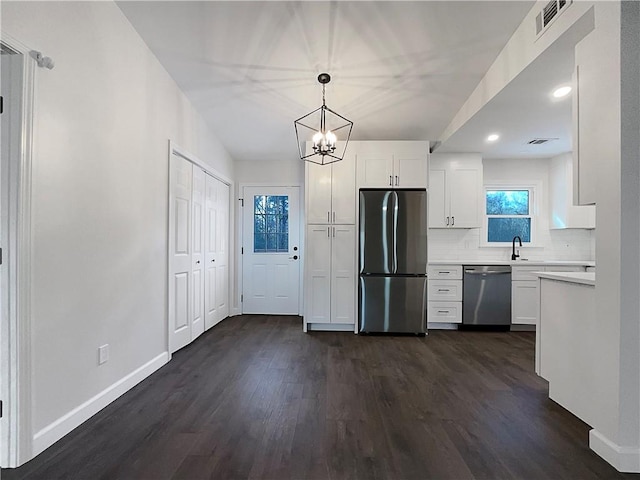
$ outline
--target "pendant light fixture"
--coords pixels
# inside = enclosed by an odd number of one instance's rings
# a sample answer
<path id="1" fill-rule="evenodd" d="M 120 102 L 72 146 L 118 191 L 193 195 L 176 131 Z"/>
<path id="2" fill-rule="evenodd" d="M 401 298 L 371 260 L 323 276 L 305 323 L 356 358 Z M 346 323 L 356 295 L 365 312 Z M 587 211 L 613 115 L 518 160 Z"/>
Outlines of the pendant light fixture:
<path id="1" fill-rule="evenodd" d="M 321 73 L 317 78 L 322 87 L 322 106 L 295 121 L 294 126 L 301 160 L 307 161 L 323 165 L 333 163 L 343 159 L 353 126 L 353 122 L 338 114 L 326 106 L 325 99 L 325 86 L 332 79 L 328 73 Z"/>

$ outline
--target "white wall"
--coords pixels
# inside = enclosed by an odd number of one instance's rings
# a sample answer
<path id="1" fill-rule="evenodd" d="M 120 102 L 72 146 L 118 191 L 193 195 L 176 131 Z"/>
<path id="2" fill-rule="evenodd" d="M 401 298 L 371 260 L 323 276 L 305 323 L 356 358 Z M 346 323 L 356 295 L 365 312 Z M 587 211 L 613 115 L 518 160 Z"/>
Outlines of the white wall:
<path id="1" fill-rule="evenodd" d="M 532 260 L 595 260 L 595 255 L 593 239 L 595 235 L 592 230 L 575 229 L 561 230 L 550 230 L 549 209 L 549 159 L 507 159 L 503 160 L 485 159 L 483 163 L 483 185 L 497 185 L 535 186 L 535 215 L 536 229 L 533 247 L 524 246 L 520 249 L 522 257 Z M 429 229 L 429 260 L 470 260 L 474 259 L 492 261 L 511 260 L 512 247 L 483 247 L 483 229 Z"/>
<path id="2" fill-rule="evenodd" d="M 2 2 L 2 32 L 56 60 L 54 70 L 37 69 L 36 78 L 35 155 L 33 161 L 33 269 L 32 290 L 33 434 L 37 434 L 67 413 L 167 350 L 166 309 L 168 186 L 168 144 L 169 138 L 229 178 L 233 178 L 233 161 L 113 2 Z M 102 366 L 97 366 L 97 348 L 108 342 L 112 359 Z"/>

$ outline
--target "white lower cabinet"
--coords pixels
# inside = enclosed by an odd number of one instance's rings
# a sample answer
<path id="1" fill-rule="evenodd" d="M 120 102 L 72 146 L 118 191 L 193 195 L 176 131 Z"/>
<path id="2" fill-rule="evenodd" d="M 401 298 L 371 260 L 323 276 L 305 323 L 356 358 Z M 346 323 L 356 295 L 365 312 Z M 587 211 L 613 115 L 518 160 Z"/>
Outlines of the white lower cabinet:
<path id="1" fill-rule="evenodd" d="M 539 285 L 537 280 L 533 281 L 512 281 L 512 324 L 536 325 L 538 316 L 539 298 Z"/>
<path id="2" fill-rule="evenodd" d="M 427 323 L 430 324 L 446 323 L 451 324 L 458 324 L 462 322 L 462 293 L 463 289 L 462 274 L 462 265 L 428 265 L 428 294 Z"/>
<path id="3" fill-rule="evenodd" d="M 539 281 L 537 276 L 534 272 L 552 271 L 557 272 L 576 272 L 585 271 L 585 267 L 581 266 L 571 266 L 565 265 L 551 266 L 512 266 L 512 324 L 519 325 L 537 325 L 539 317 L 540 303 Z"/>
<path id="4" fill-rule="evenodd" d="M 428 323 L 462 323 L 462 302 L 439 302 L 429 301 L 428 306 L 427 319 Z"/>
<path id="5" fill-rule="evenodd" d="M 355 239 L 355 225 L 308 225 L 306 235 L 305 292 L 304 325 L 305 331 L 310 323 L 330 324 L 355 325 L 356 298 Z"/>

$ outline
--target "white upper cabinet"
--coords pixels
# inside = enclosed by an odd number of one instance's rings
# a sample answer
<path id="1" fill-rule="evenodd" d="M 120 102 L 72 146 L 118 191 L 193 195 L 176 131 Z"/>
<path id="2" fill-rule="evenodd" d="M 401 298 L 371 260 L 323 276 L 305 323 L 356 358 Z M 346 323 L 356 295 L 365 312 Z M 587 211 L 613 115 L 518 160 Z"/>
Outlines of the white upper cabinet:
<path id="1" fill-rule="evenodd" d="M 355 198 L 356 194 L 355 173 L 355 156 L 347 151 L 343 160 L 326 165 L 320 165 L 306 161 L 306 203 L 306 224 L 355 224 Z"/>
<path id="2" fill-rule="evenodd" d="M 430 159 L 429 176 L 429 228 L 477 228 L 481 227 L 483 202 L 482 187 L 482 160 L 480 154 L 432 154 Z"/>
<path id="3" fill-rule="evenodd" d="M 550 197 L 549 201 L 550 209 L 550 229 L 582 228 L 591 229 L 595 228 L 595 206 L 577 206 L 573 205 L 573 162 L 571 153 L 560 155 L 551 159 L 550 172 Z"/>
<path id="4" fill-rule="evenodd" d="M 575 46 L 575 62 L 573 100 L 574 205 L 595 205 L 598 190 L 606 190 L 607 186 L 603 185 L 603 177 L 597 173 L 601 167 L 620 158 L 620 140 L 621 136 L 620 107 L 621 90 L 620 69 L 620 6 L 618 2 L 603 2 L 597 6 L 596 21 L 597 27 Z"/>
<path id="5" fill-rule="evenodd" d="M 358 142 L 356 148 L 358 179 L 357 184 L 358 188 L 426 188 L 427 184 L 429 148 L 429 143 L 421 141 L 377 141 L 375 142 Z"/>

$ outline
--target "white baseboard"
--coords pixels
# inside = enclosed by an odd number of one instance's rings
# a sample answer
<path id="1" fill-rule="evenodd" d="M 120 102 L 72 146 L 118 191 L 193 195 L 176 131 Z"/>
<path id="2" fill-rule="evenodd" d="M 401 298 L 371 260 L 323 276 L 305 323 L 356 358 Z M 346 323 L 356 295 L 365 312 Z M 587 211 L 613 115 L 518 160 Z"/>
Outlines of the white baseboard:
<path id="1" fill-rule="evenodd" d="M 620 472 L 631 473 L 640 473 L 640 448 L 636 447 L 622 447 L 616 444 L 594 429 L 589 431 L 589 445 L 591 449 Z"/>
<path id="2" fill-rule="evenodd" d="M 36 433 L 33 439 L 33 456 L 36 456 L 115 400 L 167 363 L 170 357 L 168 352 L 164 352 L 105 389 L 90 399 Z"/>
<path id="3" fill-rule="evenodd" d="M 242 312 L 240 308 L 231 308 L 229 313 L 229 317 L 242 315 Z"/>

